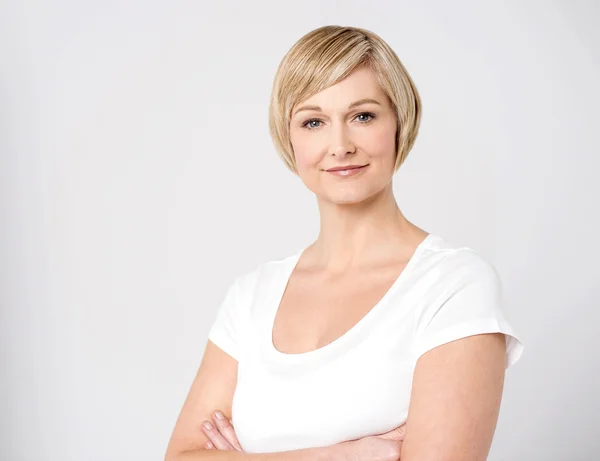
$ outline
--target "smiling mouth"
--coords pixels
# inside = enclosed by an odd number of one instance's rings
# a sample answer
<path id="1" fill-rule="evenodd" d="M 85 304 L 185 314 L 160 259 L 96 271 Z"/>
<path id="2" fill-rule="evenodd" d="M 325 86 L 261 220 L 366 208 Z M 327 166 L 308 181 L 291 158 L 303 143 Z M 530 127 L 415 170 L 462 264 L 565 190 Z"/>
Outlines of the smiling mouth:
<path id="1" fill-rule="evenodd" d="M 325 170 L 325 172 L 332 174 L 339 177 L 344 177 L 353 176 L 361 172 L 367 168 L 370 165 L 368 164 L 360 166 L 354 166 L 346 168 Z"/>

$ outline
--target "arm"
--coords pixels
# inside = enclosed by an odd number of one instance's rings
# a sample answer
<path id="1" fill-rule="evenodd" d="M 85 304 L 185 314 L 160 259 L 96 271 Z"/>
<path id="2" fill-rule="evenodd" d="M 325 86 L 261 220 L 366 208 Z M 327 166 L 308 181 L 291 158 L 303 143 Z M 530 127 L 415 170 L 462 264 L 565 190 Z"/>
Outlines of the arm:
<path id="1" fill-rule="evenodd" d="M 335 454 L 331 452 L 330 447 L 312 448 L 284 452 L 261 454 L 253 454 L 237 451 L 226 451 L 208 450 L 204 449 L 181 453 L 173 458 L 166 461 L 202 461 L 206 460 L 225 461 L 323 461 L 331 461 L 340 459 Z"/>
<path id="2" fill-rule="evenodd" d="M 506 344 L 504 334 L 493 333 L 470 336 L 437 347 L 423 354 L 418 360 L 413 378 L 413 385 L 404 441 L 401 454 L 402 461 L 485 461 L 489 453 L 499 414 L 506 364 Z"/>
<path id="3" fill-rule="evenodd" d="M 331 459 L 359 461 L 399 461 L 401 446 L 405 431 L 405 424 L 386 433 L 373 436 L 367 436 L 359 439 L 338 443 L 336 449 L 320 449 L 305 453 L 309 459 Z M 205 430 L 205 433 L 210 440 L 208 448 L 227 451 L 243 451 L 236 436 L 234 428 L 226 418 L 214 416 L 215 425 L 209 430 Z M 288 451 L 287 455 L 293 459 L 297 455 L 292 451 Z"/>
<path id="4" fill-rule="evenodd" d="M 206 460 L 241 461 L 340 461 L 347 459 L 343 451 L 347 447 L 335 446 L 297 450 L 281 453 L 259 454 L 251 454 L 238 451 L 220 451 L 205 449 L 205 444 L 208 440 L 200 425 L 205 420 L 210 420 L 214 411 L 218 409 L 229 419 L 231 415 L 232 400 L 237 380 L 238 362 L 209 340 L 202 361 L 202 362 L 181 410 L 169 442 L 165 456 L 165 461 L 202 461 Z"/>

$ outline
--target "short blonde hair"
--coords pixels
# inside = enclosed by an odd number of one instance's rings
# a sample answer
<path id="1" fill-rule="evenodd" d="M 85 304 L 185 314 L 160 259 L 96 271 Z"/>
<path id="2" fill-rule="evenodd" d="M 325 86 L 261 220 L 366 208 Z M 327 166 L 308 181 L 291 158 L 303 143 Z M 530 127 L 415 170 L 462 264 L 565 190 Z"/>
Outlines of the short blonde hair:
<path id="1" fill-rule="evenodd" d="M 413 145 L 418 133 L 421 116 L 421 100 L 415 85 L 399 58 L 389 45 L 375 33 L 361 28 L 328 25 L 316 29 L 301 37 L 284 56 L 275 74 L 269 109 L 269 131 L 276 149 L 288 168 L 293 172 L 297 172 L 290 137 L 290 121 L 293 108 L 298 104 L 347 77 L 352 71 L 363 65 L 370 65 L 375 74 L 379 84 L 388 97 L 393 109 L 397 113 L 396 158 L 394 173 L 398 170 L 405 160 Z"/>

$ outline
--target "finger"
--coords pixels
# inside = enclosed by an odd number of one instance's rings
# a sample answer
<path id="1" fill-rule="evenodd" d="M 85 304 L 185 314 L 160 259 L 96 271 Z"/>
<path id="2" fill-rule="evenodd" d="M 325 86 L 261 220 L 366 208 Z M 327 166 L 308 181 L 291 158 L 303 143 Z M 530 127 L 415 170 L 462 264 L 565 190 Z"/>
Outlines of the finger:
<path id="1" fill-rule="evenodd" d="M 213 449 L 215 448 L 211 441 L 209 439 L 205 444 L 205 448 L 208 449 Z"/>
<path id="2" fill-rule="evenodd" d="M 400 439 L 403 440 L 406 434 L 406 424 L 404 424 L 397 428 L 398 435 L 402 438 Z"/>
<path id="3" fill-rule="evenodd" d="M 231 423 L 220 411 L 216 411 L 213 416 L 215 424 L 219 431 L 232 446 L 238 451 L 243 451 L 241 445 L 238 440 L 233 427 Z"/>
<path id="4" fill-rule="evenodd" d="M 390 431 L 386 433 L 380 435 L 381 438 L 389 439 L 399 441 L 403 441 L 405 436 L 406 431 L 405 424 L 403 424 L 403 425 L 393 429 Z"/>
<path id="5" fill-rule="evenodd" d="M 202 425 L 202 429 L 210 441 L 214 446 L 218 450 L 235 450 L 231 445 L 224 437 L 219 431 L 219 430 L 212 425 L 209 421 L 204 421 Z"/>

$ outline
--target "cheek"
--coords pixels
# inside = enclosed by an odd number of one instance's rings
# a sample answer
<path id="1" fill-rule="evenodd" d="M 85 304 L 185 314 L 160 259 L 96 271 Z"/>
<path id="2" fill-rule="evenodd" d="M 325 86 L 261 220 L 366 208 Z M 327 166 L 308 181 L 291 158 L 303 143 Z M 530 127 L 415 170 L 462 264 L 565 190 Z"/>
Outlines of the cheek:
<path id="1" fill-rule="evenodd" d="M 297 136 L 292 139 L 292 145 L 297 166 L 300 170 L 315 166 L 320 160 L 320 154 L 321 148 L 317 140 L 317 136 Z"/>
<path id="2" fill-rule="evenodd" d="M 396 127 L 389 124 L 385 125 L 381 125 L 371 130 L 365 130 L 362 134 L 360 142 L 364 149 L 368 152 L 370 157 L 379 157 L 383 159 L 387 157 L 395 157 L 395 139 Z"/>

